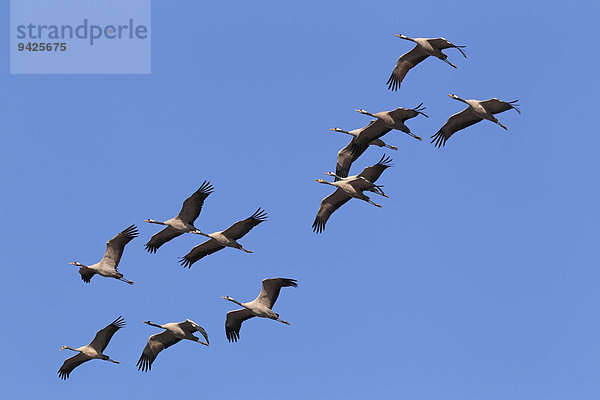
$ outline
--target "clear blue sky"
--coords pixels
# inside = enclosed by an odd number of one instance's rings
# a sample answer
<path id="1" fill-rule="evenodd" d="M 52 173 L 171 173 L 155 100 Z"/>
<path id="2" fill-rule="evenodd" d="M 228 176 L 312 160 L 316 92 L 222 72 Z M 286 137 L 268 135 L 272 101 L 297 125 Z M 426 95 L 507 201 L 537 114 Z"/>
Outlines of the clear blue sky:
<path id="1" fill-rule="evenodd" d="M 598 242 L 598 86 L 597 17 L 600 10 L 596 2 L 340 2 L 184 4 L 154 0 L 152 16 L 152 75 L 109 76 L 9 75 L 8 39 L 0 44 L 5 57 L 0 66 L 3 144 L 0 148 L 3 235 L 0 242 L 3 358 L 0 368 L 6 398 L 71 398 L 85 392 L 86 399 L 192 396 L 213 399 L 275 397 L 290 399 L 322 398 L 487 399 L 599 399 Z M 453 136 L 442 150 L 394 131 L 384 138 L 401 149 L 389 153 L 396 163 L 380 179 L 391 199 L 382 199 L 383 209 L 353 200 L 332 216 L 323 235 L 312 234 L 311 225 L 320 202 L 331 190 L 313 181 L 335 167 L 336 152 L 348 142 L 348 136 L 328 131 L 334 126 L 353 130 L 369 122 L 356 108 L 378 111 L 424 103 L 430 116 L 409 121 L 414 132 L 427 138 L 464 105 L 445 96 L 450 92 L 466 98 L 520 100 L 522 116 L 510 111 L 499 115 L 509 132 L 485 121 Z M 176 261 L 200 240 L 196 235 L 181 236 L 151 256 L 142 246 L 159 227 L 141 222 L 146 218 L 165 219 L 176 215 L 181 202 L 207 178 L 215 187 L 196 225 L 207 231 L 221 230 L 263 206 L 270 218 L 241 240 L 254 254 L 225 249 L 184 270 Z M 297 278 L 300 287 L 284 289 L 274 309 L 292 326 L 257 319 L 245 322 L 239 343 L 228 344 L 224 331 L 225 314 L 234 305 L 219 298 L 228 295 L 243 301 L 255 298 L 264 277 Z M 459 70 L 430 58 L 408 73 L 400 92 L 388 92 L 385 83 L 398 56 L 412 45 L 393 36 L 396 32 L 418 37 L 443 37 L 467 47 L 468 59 L 451 49 L 446 51 Z M 158 332 L 141 321 L 168 322 L 190 318 L 208 329 L 211 348 L 184 341 L 160 354 L 149 374 L 137 372 L 135 365 L 149 335 Z M 120 269 L 136 286 L 98 277 L 84 285 L 71 261 L 94 263 L 102 256 L 106 240 L 134 222 L 142 234 L 127 246 Z M 117 333 L 105 352 L 123 364 L 92 361 L 76 369 L 66 383 L 58 379 L 57 370 L 68 355 L 60 346 L 82 346 L 119 314 L 129 325 Z M 353 173 L 377 161 L 383 152 L 372 148 L 356 163 Z M 8 1 L 0 14 L 8 22 Z"/>

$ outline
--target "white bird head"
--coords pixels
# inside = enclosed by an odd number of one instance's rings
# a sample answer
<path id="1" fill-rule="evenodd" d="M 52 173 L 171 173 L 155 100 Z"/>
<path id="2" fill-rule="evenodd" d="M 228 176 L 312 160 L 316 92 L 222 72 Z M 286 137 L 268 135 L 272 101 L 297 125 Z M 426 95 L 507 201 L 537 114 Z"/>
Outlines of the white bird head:
<path id="1" fill-rule="evenodd" d="M 457 95 L 453 94 L 448 94 L 448 96 L 456 100 L 459 100 L 459 97 Z"/>
<path id="2" fill-rule="evenodd" d="M 322 179 L 319 178 L 317 179 L 314 180 L 320 183 L 328 183 L 328 182 Z"/>

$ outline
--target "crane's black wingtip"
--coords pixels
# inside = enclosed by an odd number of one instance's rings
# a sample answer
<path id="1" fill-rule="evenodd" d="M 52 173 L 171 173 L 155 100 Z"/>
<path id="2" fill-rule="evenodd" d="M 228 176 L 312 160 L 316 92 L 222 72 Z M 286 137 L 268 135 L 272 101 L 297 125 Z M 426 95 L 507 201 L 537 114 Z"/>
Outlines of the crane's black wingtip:
<path id="1" fill-rule="evenodd" d="M 150 370 L 151 370 L 151 363 L 149 359 L 142 354 L 136 365 L 138 367 L 138 371 L 147 372 Z"/>
<path id="2" fill-rule="evenodd" d="M 402 82 L 395 78 L 394 74 L 392 73 L 386 83 L 388 86 L 388 90 L 397 91 L 400 87 Z"/>
<path id="3" fill-rule="evenodd" d="M 383 154 L 383 155 L 377 164 L 381 165 L 385 167 L 389 167 L 393 166 L 392 162 L 392 158 L 387 155 L 388 154 Z"/>
<path id="4" fill-rule="evenodd" d="M 320 218 L 316 217 L 314 221 L 312 226 L 313 230 L 313 232 L 317 233 L 321 233 L 324 231 L 325 227 L 325 222 L 323 222 Z"/>
<path id="5" fill-rule="evenodd" d="M 445 146 L 447 139 L 443 134 L 441 130 L 435 134 L 431 136 L 431 140 L 432 139 L 430 143 L 433 143 L 436 148 L 440 148 Z"/>
<path id="6" fill-rule="evenodd" d="M 240 336 L 239 337 L 239 332 L 238 332 L 234 330 L 226 330 L 226 336 L 228 340 L 230 343 L 235 342 L 237 342 Z"/>
<path id="7" fill-rule="evenodd" d="M 297 281 L 296 279 L 288 278 L 278 278 L 281 279 L 283 282 L 283 286 L 296 287 L 298 287 Z"/>
<path id="8" fill-rule="evenodd" d="M 197 193 L 199 193 L 205 195 L 209 196 L 208 195 L 214 192 L 214 188 L 210 182 L 206 180 L 205 180 L 197 191 Z"/>
<path id="9" fill-rule="evenodd" d="M 147 243 L 145 246 L 145 250 L 146 250 L 150 253 L 156 253 L 158 249 L 160 246 L 149 244 L 151 243 Z"/>
<path id="10" fill-rule="evenodd" d="M 183 256 L 185 257 L 181 257 L 179 260 L 180 265 L 184 267 L 185 268 L 190 268 L 191 266 L 194 262 L 188 259 L 187 256 Z"/>
<path id="11" fill-rule="evenodd" d="M 258 223 L 263 222 L 267 220 L 267 212 L 260 207 L 250 216 L 250 218 L 258 221 Z"/>
<path id="12" fill-rule="evenodd" d="M 139 233 L 137 226 L 135 224 L 131 224 L 133 225 L 128 226 L 123 232 L 129 235 L 133 235 L 137 236 Z"/>
<path id="13" fill-rule="evenodd" d="M 126 324 L 126 323 L 125 319 L 121 316 L 119 316 L 110 324 L 118 329 L 123 328 Z"/>

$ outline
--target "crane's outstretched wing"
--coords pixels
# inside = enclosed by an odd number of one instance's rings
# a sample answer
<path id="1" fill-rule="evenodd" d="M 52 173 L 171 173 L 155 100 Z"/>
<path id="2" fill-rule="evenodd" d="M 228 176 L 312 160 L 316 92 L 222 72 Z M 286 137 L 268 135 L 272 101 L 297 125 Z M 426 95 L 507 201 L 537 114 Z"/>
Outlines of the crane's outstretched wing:
<path id="1" fill-rule="evenodd" d="M 428 57 L 428 55 L 421 50 L 419 46 L 413 47 L 413 49 L 399 57 L 396 65 L 390 77 L 387 82 L 388 90 L 392 90 L 396 91 L 401 85 L 401 83 L 404 78 L 409 70 Z"/>
<path id="2" fill-rule="evenodd" d="M 76 355 L 65 360 L 58 372 L 59 378 L 65 380 L 69 377 L 70 373 L 78 366 L 90 360 L 90 358 L 81 353 L 76 354 Z"/>
<path id="3" fill-rule="evenodd" d="M 481 105 L 489 112 L 493 114 L 497 114 L 511 109 L 515 109 L 519 114 L 521 114 L 518 103 L 517 105 L 518 99 L 510 102 L 505 102 L 495 98 L 492 99 L 481 102 Z"/>
<path id="4" fill-rule="evenodd" d="M 152 236 L 149 242 L 145 246 L 146 250 L 151 253 L 156 253 L 159 247 L 160 247 L 165 243 L 183 234 L 183 232 L 176 229 L 170 226 L 168 226 Z"/>
<path id="5" fill-rule="evenodd" d="M 104 328 L 97 332 L 96 336 L 89 345 L 100 353 L 104 351 L 111 339 L 115 332 L 122 328 L 126 325 L 125 320 L 123 317 L 120 316 L 110 324 Z"/>
<path id="6" fill-rule="evenodd" d="M 241 309 L 228 312 L 226 316 L 225 328 L 226 332 L 226 336 L 229 342 L 236 342 L 239 338 L 239 332 L 241 328 L 242 323 L 246 320 L 255 316 L 247 309 L 243 308 L 245 309 Z"/>
<path id="7" fill-rule="evenodd" d="M 267 219 L 267 215 L 265 211 L 260 208 L 248 218 L 237 222 L 223 232 L 223 236 L 237 240 L 241 238 L 245 235 L 253 228 Z"/>
<path id="8" fill-rule="evenodd" d="M 90 283 L 91 279 L 96 273 L 95 271 L 87 267 L 83 266 L 81 266 L 79 270 L 82 280 L 86 283 Z"/>
<path id="9" fill-rule="evenodd" d="M 193 321 L 188 319 L 185 319 L 187 320 L 179 324 L 182 328 L 182 329 L 186 330 L 190 332 L 200 332 L 205 339 L 206 339 L 206 343 L 209 344 L 209 340 L 208 335 L 204 328 L 200 326 Z"/>
<path id="10" fill-rule="evenodd" d="M 367 149 L 368 145 L 364 146 L 364 150 L 362 147 L 360 153 L 353 154 L 352 147 L 357 138 L 353 138 L 349 144 L 344 147 L 339 151 L 337 155 L 336 168 L 336 175 L 343 178 L 348 176 L 352 163 Z M 336 182 L 339 178 L 335 178 Z"/>
<path id="11" fill-rule="evenodd" d="M 180 264 L 184 267 L 191 267 L 192 264 L 199 260 L 224 248 L 225 246 L 219 244 L 216 240 L 211 238 L 203 243 L 194 247 L 190 252 L 180 259 Z"/>
<path id="12" fill-rule="evenodd" d="M 127 228 L 118 234 L 107 242 L 107 247 L 103 258 L 101 262 L 111 265 L 116 269 L 119 263 L 121 257 L 123 253 L 125 245 L 135 238 L 139 235 L 136 225 L 132 225 Z"/>
<path id="13" fill-rule="evenodd" d="M 263 304 L 267 307 L 271 309 L 275 303 L 282 287 L 298 287 L 296 279 L 282 278 L 271 278 L 269 279 L 264 279 L 262 282 L 262 287 L 261 291 L 255 300 Z"/>
<path id="14" fill-rule="evenodd" d="M 336 166 L 336 175 L 343 178 L 348 176 L 351 164 L 363 154 L 369 146 L 371 142 L 380 138 L 392 130 L 380 119 L 371 120 L 371 121 L 368 125 L 364 127 L 357 137 L 352 140 L 348 146 L 347 146 L 338 153 L 338 163 Z M 340 163 L 340 152 L 349 152 L 349 155 L 344 154 L 344 164 Z"/>
<path id="15" fill-rule="evenodd" d="M 181 340 L 176 337 L 168 331 L 166 331 L 150 336 L 146 345 L 136 365 L 138 369 L 144 372 L 151 370 L 151 366 L 159 353 L 163 350 L 177 343 Z"/>
<path id="16" fill-rule="evenodd" d="M 325 225 L 328 220 L 333 212 L 334 212 L 344 204 L 352 198 L 345 194 L 343 190 L 338 187 L 333 193 L 323 199 L 321 203 L 315 219 L 312 226 L 314 232 L 319 233 L 323 232 L 325 228 Z"/>
<path id="17" fill-rule="evenodd" d="M 377 164 L 367 167 L 357 176 L 362 177 L 373 183 L 376 181 L 387 168 L 392 166 L 391 162 L 392 160 L 390 157 L 384 154 L 378 162 Z M 358 180 L 353 181 L 359 183 L 364 181 Z"/>
<path id="18" fill-rule="evenodd" d="M 451 116 L 438 132 L 431 136 L 431 143 L 435 143 L 435 147 L 442 147 L 451 136 L 458 131 L 470 126 L 482 120 L 480 117 L 478 117 L 468 106 L 468 108 Z"/>
<path id="19" fill-rule="evenodd" d="M 183 202 L 183 206 L 178 215 L 179 218 L 185 222 L 192 224 L 198 217 L 201 211 L 205 199 L 215 190 L 209 181 L 204 181 L 200 188 Z"/>

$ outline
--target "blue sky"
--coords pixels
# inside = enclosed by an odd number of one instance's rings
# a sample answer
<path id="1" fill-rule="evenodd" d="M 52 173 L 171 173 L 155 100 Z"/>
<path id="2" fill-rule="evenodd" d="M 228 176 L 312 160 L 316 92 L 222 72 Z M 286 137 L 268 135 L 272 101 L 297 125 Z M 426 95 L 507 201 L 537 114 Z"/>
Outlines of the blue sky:
<path id="1" fill-rule="evenodd" d="M 572 2 L 344 2 L 187 4 L 154 1 L 152 13 L 152 75 L 9 75 L 8 39 L 1 43 L 6 60 L 1 64 L 3 143 L 0 147 L 3 236 L 0 247 L 4 363 L 0 366 L 7 398 L 68 398 L 86 392 L 86 399 L 176 396 L 201 396 L 214 399 L 272 397 L 291 399 L 319 398 L 502 399 L 597 399 L 600 394 L 597 367 L 600 356 L 598 306 L 598 137 L 596 120 L 598 54 L 595 49 L 597 2 Z M 370 120 L 352 110 L 360 107 L 374 112 L 424 103 L 431 118 L 415 118 L 408 123 L 416 134 L 429 138 L 463 105 L 445 96 L 450 92 L 465 98 L 519 100 L 523 114 L 507 112 L 497 116 L 509 132 L 485 121 L 453 136 L 442 150 L 394 131 L 384 138 L 400 150 L 388 151 L 395 163 L 380 179 L 391 199 L 381 199 L 383 209 L 353 200 L 332 216 L 323 235 L 313 234 L 310 227 L 321 200 L 332 190 L 313 181 L 335 167 L 336 152 L 348 142 L 348 136 L 328 131 L 334 126 L 355 130 Z M 182 236 L 149 255 L 142 246 L 159 227 L 141 222 L 146 218 L 167 219 L 178 213 L 181 202 L 207 179 L 215 186 L 196 225 L 205 231 L 219 231 L 263 206 L 270 217 L 241 241 L 254 255 L 227 249 L 203 259 L 186 271 L 176 261 L 200 241 L 197 236 Z M 292 326 L 256 319 L 244 322 L 239 343 L 228 344 L 224 331 L 225 314 L 235 307 L 219 297 L 229 295 L 241 301 L 254 299 L 264 277 L 295 277 L 300 287 L 284 289 L 274 309 Z M 399 92 L 388 92 L 385 84 L 398 56 L 413 46 L 393 36 L 396 32 L 417 37 L 443 37 L 466 46 L 467 60 L 453 49 L 445 51 L 458 70 L 431 58 L 409 72 Z M 149 335 L 159 332 L 141 321 L 168 322 L 190 318 L 208 329 L 211 348 L 184 341 L 160 354 L 149 374 L 138 372 L 135 365 Z M 136 285 L 96 277 L 86 286 L 70 262 L 95 263 L 102 257 L 106 240 L 134 222 L 142 235 L 127 246 L 119 269 Z M 129 325 L 117 333 L 105 352 L 122 365 L 93 360 L 77 368 L 66 383 L 56 373 L 68 353 L 58 351 L 63 344 L 75 347 L 87 344 L 98 330 L 122 314 Z M 383 150 L 370 148 L 355 164 L 352 174 L 380 159 Z M 8 2 L 0 13 L 8 21 Z"/>

